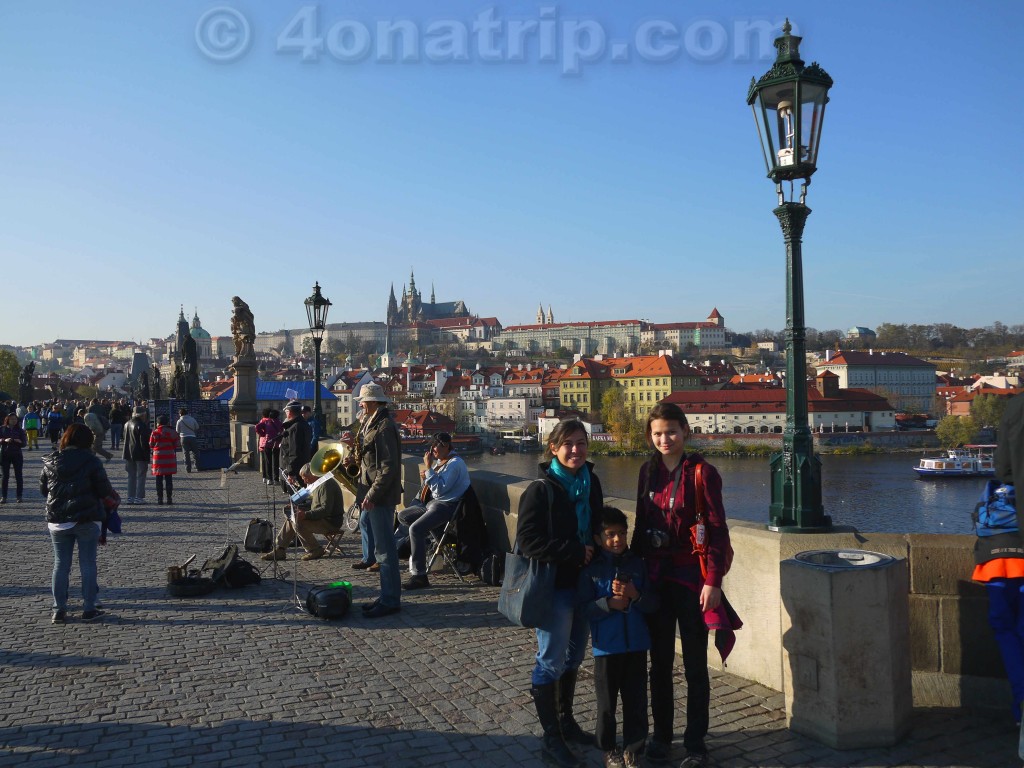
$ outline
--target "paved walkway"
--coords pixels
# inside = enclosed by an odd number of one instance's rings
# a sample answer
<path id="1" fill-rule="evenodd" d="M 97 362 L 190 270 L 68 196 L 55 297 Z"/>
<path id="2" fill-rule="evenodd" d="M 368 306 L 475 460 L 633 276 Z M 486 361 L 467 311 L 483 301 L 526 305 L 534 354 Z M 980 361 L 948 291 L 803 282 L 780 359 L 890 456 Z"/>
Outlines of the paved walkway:
<path id="1" fill-rule="evenodd" d="M 527 687 L 533 652 L 532 633 L 509 626 L 494 610 L 498 590 L 476 583 L 463 584 L 451 573 L 432 576 L 433 589 L 408 595 L 399 615 L 366 621 L 357 609 L 341 622 L 324 623 L 296 609 L 291 582 L 268 579 L 262 585 L 196 599 L 174 599 L 165 592 L 165 569 L 195 553 L 200 562 L 219 553 L 226 543 L 240 543 L 249 518 L 272 515 L 269 494 L 253 472 L 223 475 L 219 471 L 177 475 L 174 507 L 157 506 L 151 479 L 147 506 L 123 508 L 125 532 L 100 551 L 101 599 L 109 613 L 101 624 L 49 625 L 51 550 L 37 488 L 39 453 L 26 460 L 26 502 L 0 507 L 0 619 L 0 766 L 411 766 L 538 766 L 539 733 Z M 710 745 L 714 766 L 1016 766 L 1016 733 L 1008 720 L 958 711 L 917 711 L 911 736 L 895 749 L 836 752 L 787 731 L 779 693 L 726 674 L 714 674 Z M 354 583 L 357 604 L 374 596 L 376 575 L 350 570 L 358 544 L 350 537 L 337 557 L 299 564 L 291 553 L 285 567 L 298 570 L 298 596 L 303 597 L 308 586 L 346 578 Z M 590 661 L 582 671 L 578 709 L 585 727 L 593 724 Z M 119 460 L 107 465 L 113 482 L 124 496 L 126 476 Z M 72 573 L 72 618 L 80 613 L 78 573 Z M 748 625 L 739 641 L 752 642 L 755 634 Z M 593 750 L 589 765 L 601 765 L 599 753 Z"/>

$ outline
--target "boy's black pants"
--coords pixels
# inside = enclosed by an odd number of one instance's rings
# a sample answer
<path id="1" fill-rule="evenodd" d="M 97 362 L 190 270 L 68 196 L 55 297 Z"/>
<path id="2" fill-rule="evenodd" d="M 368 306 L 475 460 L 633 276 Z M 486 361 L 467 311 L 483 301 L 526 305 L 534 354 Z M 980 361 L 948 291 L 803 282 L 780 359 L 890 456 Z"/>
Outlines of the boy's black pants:
<path id="1" fill-rule="evenodd" d="M 597 716 L 596 737 L 599 748 L 606 751 L 616 748 L 616 706 L 620 695 L 623 707 L 623 745 L 626 750 L 637 750 L 648 736 L 647 665 L 647 651 L 636 651 L 610 655 L 596 656 L 594 669 L 597 704 Z"/>

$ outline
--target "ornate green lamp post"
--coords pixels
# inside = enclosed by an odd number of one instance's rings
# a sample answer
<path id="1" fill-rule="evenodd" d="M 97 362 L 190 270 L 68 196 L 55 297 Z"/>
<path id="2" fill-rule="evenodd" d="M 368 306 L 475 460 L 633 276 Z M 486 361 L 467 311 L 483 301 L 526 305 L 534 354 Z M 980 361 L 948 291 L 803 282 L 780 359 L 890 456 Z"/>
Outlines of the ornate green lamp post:
<path id="1" fill-rule="evenodd" d="M 322 411 L 320 386 L 321 382 L 321 346 L 326 327 L 326 318 L 331 302 L 321 294 L 321 288 L 316 281 L 313 294 L 304 301 L 311 334 L 315 349 L 315 371 L 314 404 L 313 408 L 315 427 L 314 438 L 318 440 L 325 430 L 325 425 Z"/>
<path id="2" fill-rule="evenodd" d="M 807 189 L 816 166 L 824 114 L 832 79 L 816 62 L 806 67 L 799 53 L 800 37 L 790 35 L 792 28 L 787 18 L 782 35 L 774 41 L 778 57 L 772 68 L 758 80 L 752 78 L 747 100 L 753 111 L 769 178 L 775 182 L 779 205 L 773 212 L 780 221 L 787 252 L 786 289 L 787 293 L 786 370 L 787 410 L 782 452 L 771 456 L 771 481 L 770 530 L 796 532 L 823 532 L 831 529 L 831 518 L 824 514 L 821 497 L 821 460 L 814 454 L 813 438 L 808 423 L 804 306 L 801 244 L 804 224 L 811 211 L 805 204 Z M 801 180 L 799 202 L 793 202 L 793 180 Z M 789 202 L 784 191 L 783 182 L 789 182 Z"/>

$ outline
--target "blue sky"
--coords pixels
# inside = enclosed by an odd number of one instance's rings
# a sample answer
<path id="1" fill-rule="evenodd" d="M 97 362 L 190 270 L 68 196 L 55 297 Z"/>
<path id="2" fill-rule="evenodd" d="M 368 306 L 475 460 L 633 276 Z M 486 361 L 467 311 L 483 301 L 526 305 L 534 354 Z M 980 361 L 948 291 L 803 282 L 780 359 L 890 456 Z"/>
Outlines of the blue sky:
<path id="1" fill-rule="evenodd" d="M 171 334 L 182 303 L 213 334 L 227 334 L 233 294 L 250 303 L 259 331 L 305 325 L 303 302 L 317 279 L 332 302 L 330 322 L 383 320 L 389 286 L 400 292 L 412 269 L 426 298 L 433 283 L 439 301 L 463 299 L 472 311 L 509 325 L 532 322 L 539 302 L 559 320 L 644 318 L 657 322 L 701 320 L 716 306 L 734 331 L 785 327 L 784 248 L 746 95 L 750 79 L 768 70 L 775 56 L 743 31 L 793 20 L 805 61 L 818 61 L 834 79 L 803 244 L 807 325 L 823 329 L 946 321 L 965 327 L 1022 323 L 1024 162 L 1021 149 L 1024 2 L 646 2 L 302 2 L 252 0 L 149 2 L 4 1 L 0 37 L 0 253 L 7 280 L 0 308 L 0 343 L 29 344 L 63 338 L 144 338 Z M 377 22 L 405 24 L 420 33 L 415 45 L 389 52 Z M 536 28 L 516 47 L 513 25 Z"/>

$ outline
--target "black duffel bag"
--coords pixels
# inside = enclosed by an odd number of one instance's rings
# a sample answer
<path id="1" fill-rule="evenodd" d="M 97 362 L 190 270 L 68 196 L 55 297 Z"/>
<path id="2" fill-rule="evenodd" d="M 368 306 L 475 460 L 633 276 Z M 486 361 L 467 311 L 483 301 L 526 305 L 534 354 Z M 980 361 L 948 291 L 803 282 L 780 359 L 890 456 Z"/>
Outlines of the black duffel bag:
<path id="1" fill-rule="evenodd" d="M 252 518 L 248 524 L 244 541 L 244 549 L 249 552 L 258 553 L 269 553 L 274 547 L 273 524 L 269 521 L 257 518 Z"/>
<path id="2" fill-rule="evenodd" d="M 348 589 L 342 586 L 320 586 L 311 588 L 306 597 L 305 606 L 309 613 L 322 619 L 329 620 L 337 620 L 343 618 L 348 612 L 351 605 L 351 597 Z"/>

